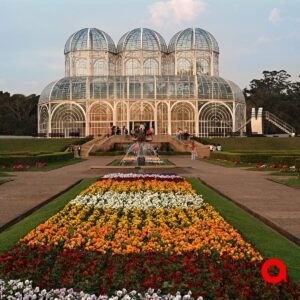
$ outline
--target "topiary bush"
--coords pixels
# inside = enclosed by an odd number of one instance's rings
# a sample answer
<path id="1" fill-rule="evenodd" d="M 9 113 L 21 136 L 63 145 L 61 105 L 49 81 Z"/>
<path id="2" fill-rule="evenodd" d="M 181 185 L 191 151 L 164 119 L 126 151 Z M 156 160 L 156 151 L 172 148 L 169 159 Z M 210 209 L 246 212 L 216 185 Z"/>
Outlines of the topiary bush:
<path id="1" fill-rule="evenodd" d="M 295 164 L 296 169 L 299 170 L 300 170 L 300 159 L 296 159 Z"/>
<path id="2" fill-rule="evenodd" d="M 73 154 L 72 153 L 64 152 L 58 152 L 54 153 L 41 154 L 21 155 L 10 155 L 12 156 L 4 155 L 0 155 L 0 165 L 3 165 L 7 167 L 19 164 L 28 165 L 35 165 L 37 162 L 50 163 L 69 160 L 73 158 Z"/>
<path id="3" fill-rule="evenodd" d="M 294 156 L 272 156 L 270 160 L 270 163 L 275 164 L 280 164 L 284 165 L 293 166 L 295 165 L 297 159 L 300 159 L 300 157 Z"/>

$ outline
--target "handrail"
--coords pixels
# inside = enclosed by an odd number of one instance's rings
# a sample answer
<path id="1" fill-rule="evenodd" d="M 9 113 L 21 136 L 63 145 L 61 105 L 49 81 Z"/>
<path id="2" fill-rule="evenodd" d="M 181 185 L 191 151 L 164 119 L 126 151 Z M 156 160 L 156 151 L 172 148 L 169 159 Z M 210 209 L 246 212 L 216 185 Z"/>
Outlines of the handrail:
<path id="1" fill-rule="evenodd" d="M 295 128 L 290 125 L 284 121 L 282 120 L 272 113 L 268 112 L 270 111 L 265 111 L 265 116 L 266 120 L 270 121 L 273 124 L 285 132 L 289 134 L 293 134 L 296 132 Z"/>

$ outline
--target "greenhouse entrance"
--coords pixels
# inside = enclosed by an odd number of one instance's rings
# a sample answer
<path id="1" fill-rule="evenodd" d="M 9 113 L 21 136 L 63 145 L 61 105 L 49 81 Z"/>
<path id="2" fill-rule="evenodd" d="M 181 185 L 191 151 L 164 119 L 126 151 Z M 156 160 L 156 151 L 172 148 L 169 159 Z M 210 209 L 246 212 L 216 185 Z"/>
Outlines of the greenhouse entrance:
<path id="1" fill-rule="evenodd" d="M 155 122 L 153 121 L 133 121 L 129 122 L 129 127 L 130 131 L 133 130 L 139 129 L 142 124 L 145 126 L 145 130 L 147 130 L 151 128 L 152 128 L 154 132 L 155 130 Z"/>

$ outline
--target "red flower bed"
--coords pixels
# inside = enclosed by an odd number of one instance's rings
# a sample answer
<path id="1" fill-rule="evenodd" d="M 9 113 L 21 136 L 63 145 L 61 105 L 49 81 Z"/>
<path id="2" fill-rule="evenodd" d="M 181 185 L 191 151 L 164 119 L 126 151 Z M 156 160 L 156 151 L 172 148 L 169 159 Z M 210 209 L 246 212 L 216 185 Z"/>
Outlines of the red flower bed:
<path id="1" fill-rule="evenodd" d="M 80 250 L 64 250 L 59 247 L 30 248 L 23 245 L 17 247 L 0 257 L 0 278 L 11 278 L 32 279 L 36 285 L 46 288 L 73 287 L 79 291 L 83 289 L 87 292 L 94 293 L 109 293 L 115 290 L 125 287 L 129 290 L 145 291 L 150 287 L 157 289 L 162 289 L 163 293 L 192 290 L 194 296 L 201 295 L 210 299 L 215 299 L 219 297 L 223 299 L 296 299 L 300 296 L 297 286 L 290 281 L 277 285 L 266 284 L 261 276 L 260 271 L 262 262 L 247 262 L 243 260 L 233 260 L 225 255 L 220 258 L 217 254 L 209 255 L 193 253 L 187 253 L 183 255 L 169 255 L 162 253 L 150 253 L 123 255 L 102 254 L 95 252 Z"/>

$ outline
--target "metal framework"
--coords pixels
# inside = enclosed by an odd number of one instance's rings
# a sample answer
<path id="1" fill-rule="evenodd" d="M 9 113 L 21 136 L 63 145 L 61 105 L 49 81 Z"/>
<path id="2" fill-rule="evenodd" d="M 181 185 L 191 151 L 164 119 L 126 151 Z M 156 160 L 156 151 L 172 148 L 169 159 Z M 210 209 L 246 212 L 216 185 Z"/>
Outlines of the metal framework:
<path id="1" fill-rule="evenodd" d="M 145 28 L 138 28 L 124 34 L 116 46 L 108 34 L 96 28 L 85 28 L 71 35 L 65 46 L 65 77 L 46 86 L 39 99 L 38 120 L 39 133 L 51 136 L 72 136 L 101 135 L 109 133 L 109 128 L 113 125 L 121 127 L 125 126 L 129 131 L 142 122 L 153 128 L 156 134 L 175 134 L 181 129 L 198 136 L 227 136 L 244 124 L 246 107 L 243 93 L 237 85 L 231 81 L 219 77 L 219 49 L 216 39 L 208 32 L 199 28 L 189 28 L 175 34 L 168 47 L 162 36 L 155 31 Z"/>

